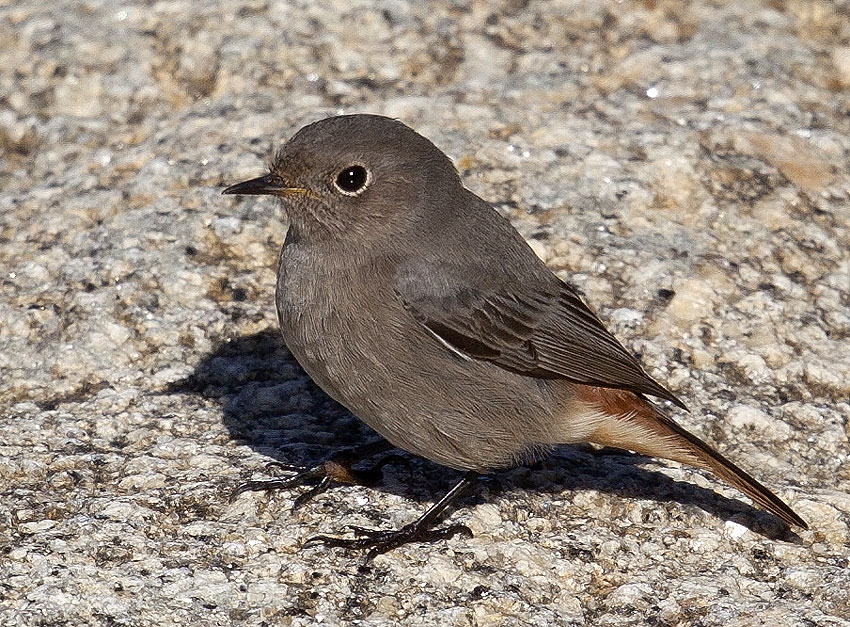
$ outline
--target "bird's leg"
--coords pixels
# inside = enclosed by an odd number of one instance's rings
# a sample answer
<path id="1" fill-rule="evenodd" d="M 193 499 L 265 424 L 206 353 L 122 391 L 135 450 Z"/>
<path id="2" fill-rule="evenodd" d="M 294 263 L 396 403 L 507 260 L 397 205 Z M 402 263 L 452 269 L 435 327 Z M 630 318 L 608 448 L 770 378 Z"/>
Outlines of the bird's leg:
<path id="1" fill-rule="evenodd" d="M 287 489 L 317 480 L 319 481 L 306 492 L 297 497 L 293 504 L 294 510 L 328 489 L 333 482 L 356 484 L 369 486 L 374 485 L 380 480 L 382 467 L 391 461 L 406 460 L 398 455 L 392 455 L 384 458 L 370 467 L 362 470 L 354 469 L 353 465 L 365 459 L 394 448 L 388 441 L 384 439 L 338 452 L 325 461 L 311 468 L 299 467 L 272 461 L 268 466 L 296 472 L 293 476 L 284 479 L 258 480 L 249 481 L 238 486 L 234 491 L 234 496 L 247 491 L 270 491 Z"/>
<path id="2" fill-rule="evenodd" d="M 305 545 L 320 543 L 328 546 L 355 549 L 369 549 L 365 561 L 369 561 L 376 556 L 405 544 L 413 542 L 431 542 L 452 537 L 457 534 L 462 534 L 472 538 L 472 531 L 464 525 L 457 524 L 433 530 L 432 526 L 455 500 L 470 488 L 479 476 L 475 471 L 469 471 L 463 477 L 449 492 L 415 521 L 395 531 L 374 530 L 353 526 L 347 527 L 358 537 L 351 539 L 323 535 L 313 536 L 306 541 Z"/>

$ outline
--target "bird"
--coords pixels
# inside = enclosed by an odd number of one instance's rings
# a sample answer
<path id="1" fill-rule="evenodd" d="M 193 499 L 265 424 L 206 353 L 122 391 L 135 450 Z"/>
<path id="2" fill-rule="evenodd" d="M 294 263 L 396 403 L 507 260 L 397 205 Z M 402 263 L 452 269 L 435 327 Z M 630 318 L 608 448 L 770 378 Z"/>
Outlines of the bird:
<path id="1" fill-rule="evenodd" d="M 420 517 L 396 531 L 351 528 L 354 538 L 318 534 L 307 542 L 367 550 L 369 558 L 409 542 L 426 542 L 472 532 L 462 524 L 435 528 L 447 508 L 483 475 L 539 459 L 559 445 L 589 443 L 679 462 L 707 471 L 735 487 L 786 524 L 808 529 L 807 523 L 771 490 L 672 419 L 663 403 L 687 409 L 677 396 L 652 378 L 571 287 L 544 264 L 505 216 L 464 186 L 450 158 L 426 138 L 398 120 L 370 113 L 329 117 L 304 126 L 279 148 L 266 174 L 225 188 L 222 194 L 269 195 L 281 200 L 290 223 L 280 254 L 275 297 L 279 326 L 289 351 L 317 385 L 384 438 L 337 455 L 288 479 L 247 482 L 239 490 L 287 488 L 314 479 L 320 483 L 296 502 L 302 503 L 336 481 L 373 484 L 383 463 L 367 471 L 352 468 L 360 461 L 395 447 L 464 473 L 455 486 Z"/>

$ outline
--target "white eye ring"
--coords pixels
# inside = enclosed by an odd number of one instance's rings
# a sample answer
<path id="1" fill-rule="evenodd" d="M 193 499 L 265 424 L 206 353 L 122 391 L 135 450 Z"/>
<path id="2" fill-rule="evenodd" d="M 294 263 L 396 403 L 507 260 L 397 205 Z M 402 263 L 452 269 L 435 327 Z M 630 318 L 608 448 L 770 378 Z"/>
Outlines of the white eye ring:
<path id="1" fill-rule="evenodd" d="M 333 183 L 335 188 L 341 193 L 347 196 L 358 196 L 366 190 L 371 182 L 371 171 L 361 164 L 352 164 L 344 168 L 337 173 Z"/>

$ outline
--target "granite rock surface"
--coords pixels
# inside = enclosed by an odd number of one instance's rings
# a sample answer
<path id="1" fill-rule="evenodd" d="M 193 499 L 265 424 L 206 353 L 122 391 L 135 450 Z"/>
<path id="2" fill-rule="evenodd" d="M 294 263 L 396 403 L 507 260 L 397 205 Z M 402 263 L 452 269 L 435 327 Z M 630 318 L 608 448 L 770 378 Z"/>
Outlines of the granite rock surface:
<path id="1" fill-rule="evenodd" d="M 246 0 L 149 2 L 0 0 L 0 623 L 7 625 L 771 625 L 850 625 L 850 95 L 850 8 L 840 0 L 645 1 L 353 2 Z M 374 434 L 316 389 L 278 339 L 273 304 L 275 264 L 287 219 L 272 199 L 220 197 L 222 186 L 261 174 L 275 147 L 303 124 L 338 112 L 373 112 L 399 117 L 452 156 L 467 185 L 506 214 L 553 270 L 574 284 L 648 370 L 692 407 L 675 417 L 774 489 L 811 523 L 811 531 L 787 532 L 731 488 L 688 468 L 623 453 L 566 447 L 536 466 L 497 474 L 459 504 L 448 520 L 470 526 L 476 537 L 402 547 L 363 566 L 361 555 L 301 544 L 314 533 L 343 532 L 345 525 L 396 528 L 415 518 L 456 479 L 455 473 L 415 458 L 388 466 L 377 488 L 339 487 L 291 513 L 298 492 L 230 494 L 245 479 L 268 477 L 267 461 L 311 465 L 341 447 L 367 442 Z"/>

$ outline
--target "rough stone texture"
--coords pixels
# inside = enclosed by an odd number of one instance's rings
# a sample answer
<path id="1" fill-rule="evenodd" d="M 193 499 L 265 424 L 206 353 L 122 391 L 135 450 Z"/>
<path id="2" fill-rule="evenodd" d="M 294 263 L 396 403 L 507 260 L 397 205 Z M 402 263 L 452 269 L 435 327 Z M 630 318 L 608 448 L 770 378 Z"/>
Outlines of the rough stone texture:
<path id="1" fill-rule="evenodd" d="M 94 0 L 58 3 L 0 0 L 0 622 L 5 625 L 345 625 L 786 625 L 850 625 L 850 463 L 850 171 L 850 9 L 842 1 L 640 2 L 281 2 L 258 0 L 140 3 Z M 453 157 L 469 186 L 504 210 L 552 268 L 575 284 L 649 370 L 692 406 L 679 420 L 772 486 L 810 521 L 813 530 L 788 536 L 732 489 L 689 469 L 634 456 L 565 448 L 537 467 L 501 473 L 464 501 L 449 519 L 472 527 L 476 537 L 401 548 L 362 568 L 360 556 L 300 544 L 313 533 L 341 531 L 344 524 L 396 527 L 414 518 L 455 479 L 453 473 L 419 460 L 388 467 L 379 488 L 340 487 L 290 514 L 296 491 L 229 498 L 229 490 L 245 478 L 265 476 L 268 460 L 313 463 L 335 449 L 369 440 L 368 430 L 315 389 L 277 340 L 272 295 L 276 254 L 285 232 L 285 217 L 272 200 L 221 198 L 222 185 L 260 174 L 275 145 L 307 121 L 354 110 L 395 115 L 430 137 Z"/>

